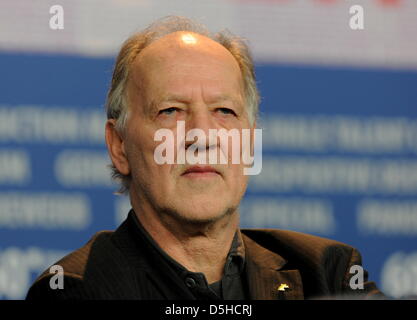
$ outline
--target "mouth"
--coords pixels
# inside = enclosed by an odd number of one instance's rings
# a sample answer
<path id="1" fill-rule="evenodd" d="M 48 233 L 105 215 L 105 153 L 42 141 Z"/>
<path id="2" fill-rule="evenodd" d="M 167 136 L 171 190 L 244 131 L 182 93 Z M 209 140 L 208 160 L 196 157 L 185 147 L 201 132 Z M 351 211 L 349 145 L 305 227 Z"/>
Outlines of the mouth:
<path id="1" fill-rule="evenodd" d="M 197 165 L 187 168 L 182 174 L 182 176 L 189 178 L 209 178 L 219 176 L 220 174 L 216 169 L 210 166 L 202 166 Z"/>

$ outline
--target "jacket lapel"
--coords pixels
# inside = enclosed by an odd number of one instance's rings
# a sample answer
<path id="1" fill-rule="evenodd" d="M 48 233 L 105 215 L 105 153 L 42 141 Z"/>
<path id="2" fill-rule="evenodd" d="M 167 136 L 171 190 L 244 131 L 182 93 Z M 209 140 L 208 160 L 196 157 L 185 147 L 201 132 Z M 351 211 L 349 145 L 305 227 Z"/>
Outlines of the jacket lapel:
<path id="1" fill-rule="evenodd" d="M 247 236 L 243 235 L 243 240 L 245 248 L 245 255 L 247 275 L 248 285 L 251 299 L 256 300 L 287 300 L 304 299 L 303 288 L 301 276 L 298 270 L 282 270 L 287 261 L 279 255 L 261 246 Z"/>

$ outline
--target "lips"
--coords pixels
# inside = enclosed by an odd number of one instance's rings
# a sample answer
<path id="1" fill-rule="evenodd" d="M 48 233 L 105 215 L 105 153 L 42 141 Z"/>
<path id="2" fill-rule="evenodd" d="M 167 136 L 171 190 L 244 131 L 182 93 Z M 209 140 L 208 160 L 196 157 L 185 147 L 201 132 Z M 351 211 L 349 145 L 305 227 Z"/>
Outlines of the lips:
<path id="1" fill-rule="evenodd" d="M 210 166 L 201 166 L 195 165 L 197 166 L 192 166 L 188 168 L 184 171 L 182 175 L 193 176 L 207 176 L 216 175 L 220 174 L 216 169 Z"/>

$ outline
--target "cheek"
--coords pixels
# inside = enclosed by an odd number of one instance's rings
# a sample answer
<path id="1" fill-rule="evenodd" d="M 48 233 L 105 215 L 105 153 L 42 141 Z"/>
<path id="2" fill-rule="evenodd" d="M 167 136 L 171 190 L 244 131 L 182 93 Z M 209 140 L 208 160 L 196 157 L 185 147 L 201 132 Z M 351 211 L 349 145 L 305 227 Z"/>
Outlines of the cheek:
<path id="1" fill-rule="evenodd" d="M 244 166 L 239 164 L 237 165 L 231 165 L 229 168 L 229 173 L 227 176 L 228 183 L 227 183 L 230 187 L 231 190 L 236 190 L 237 193 L 240 193 L 242 189 L 246 189 L 246 187 L 248 180 L 248 176 L 243 175 L 243 170 Z"/>
<path id="2" fill-rule="evenodd" d="M 242 170 L 237 168 L 234 170 L 230 170 L 232 171 L 229 177 L 229 180 L 227 184 L 227 190 L 225 194 L 227 193 L 228 195 L 228 200 L 231 204 L 235 205 L 239 205 L 245 193 L 247 186 L 247 178 L 242 173 L 241 175 Z"/>
<path id="3" fill-rule="evenodd" d="M 147 136 L 136 134 L 132 132 L 129 134 L 129 138 L 126 143 L 126 151 L 129 164 L 134 172 L 139 170 L 142 174 L 148 168 L 152 165 L 153 157 L 153 140 L 148 138 Z"/>
<path id="4" fill-rule="evenodd" d="M 247 188 L 248 180 L 247 176 L 243 176 L 242 174 L 240 181 L 238 182 L 240 182 L 238 187 L 239 191 L 237 195 L 239 203 L 241 201 L 245 193 Z"/>
<path id="5" fill-rule="evenodd" d="M 147 139 L 142 141 L 137 141 L 131 146 L 132 150 L 131 149 L 132 155 L 131 160 L 135 162 L 132 166 L 134 171 L 136 171 L 139 176 L 140 174 L 140 179 L 145 179 L 147 183 L 151 184 L 154 183 L 159 184 L 159 188 L 163 188 L 166 186 L 160 182 L 163 180 L 165 184 L 169 178 L 171 174 L 172 166 L 171 164 L 159 164 L 155 161 L 154 154 L 156 148 L 161 142 L 154 142 L 153 139 Z"/>

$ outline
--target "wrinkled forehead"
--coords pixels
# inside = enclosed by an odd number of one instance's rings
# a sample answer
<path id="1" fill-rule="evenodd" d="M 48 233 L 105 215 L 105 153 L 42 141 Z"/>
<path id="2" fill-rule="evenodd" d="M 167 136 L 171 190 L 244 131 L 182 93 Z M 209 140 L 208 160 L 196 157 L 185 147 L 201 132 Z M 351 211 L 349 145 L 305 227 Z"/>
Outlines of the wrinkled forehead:
<path id="1" fill-rule="evenodd" d="M 147 76 L 150 71 L 161 73 L 178 68 L 174 71 L 180 71 L 177 66 L 197 65 L 201 65 L 203 70 L 205 65 L 208 69 L 211 66 L 220 68 L 226 73 L 234 74 L 237 78 L 241 79 L 241 75 L 240 68 L 236 60 L 230 52 L 220 44 L 209 38 L 198 34 L 180 31 L 169 34 L 157 40 L 144 49 L 134 60 L 131 67 L 131 73 L 132 79 L 136 82 Z"/>

